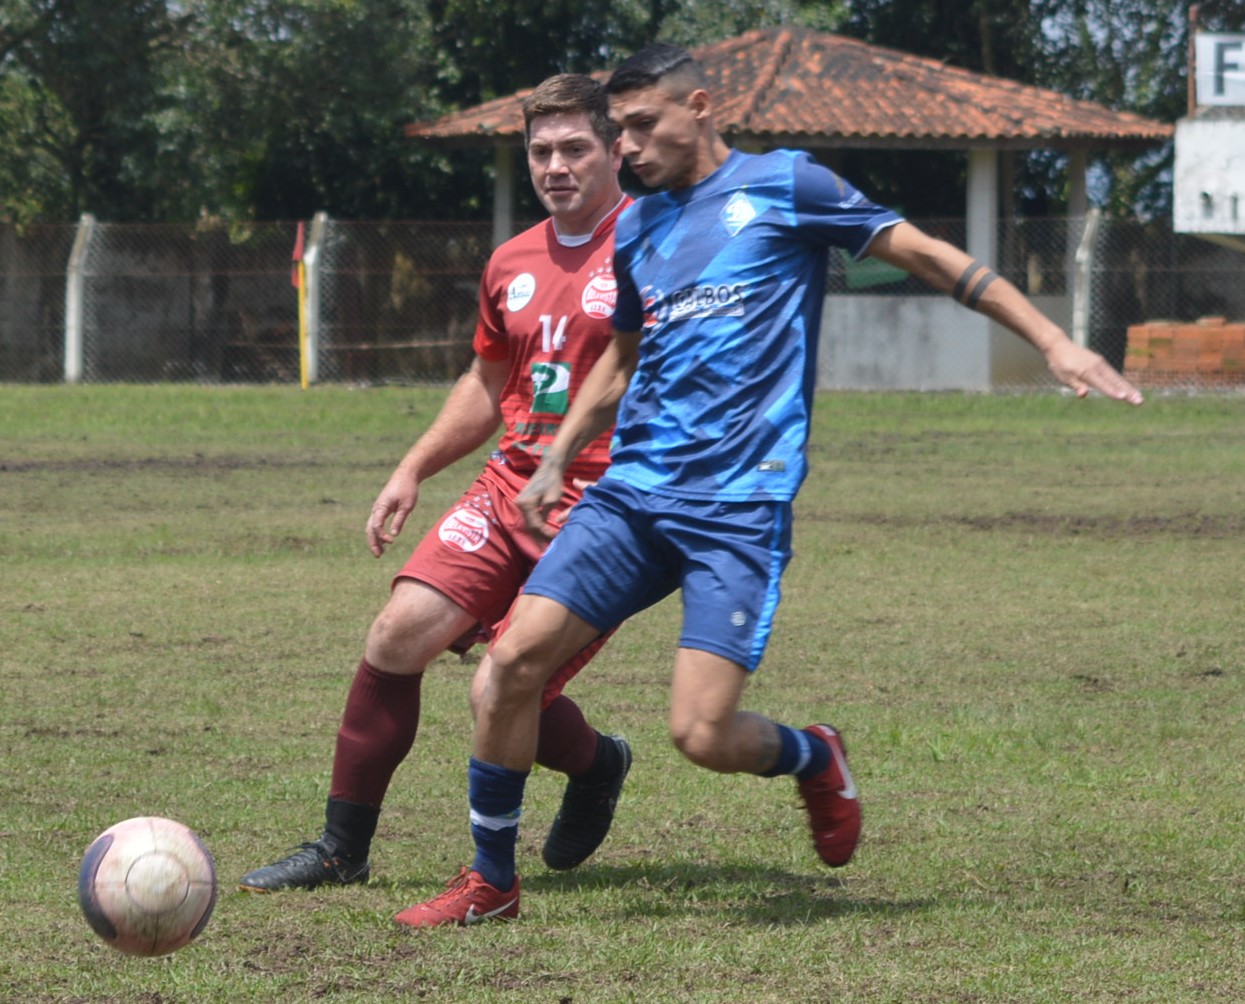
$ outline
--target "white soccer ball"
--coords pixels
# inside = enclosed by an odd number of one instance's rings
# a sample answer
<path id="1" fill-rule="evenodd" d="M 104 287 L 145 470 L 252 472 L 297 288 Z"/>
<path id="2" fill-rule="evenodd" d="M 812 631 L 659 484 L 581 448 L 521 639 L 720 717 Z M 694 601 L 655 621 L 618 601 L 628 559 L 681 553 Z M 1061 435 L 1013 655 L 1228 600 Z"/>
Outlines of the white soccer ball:
<path id="1" fill-rule="evenodd" d="M 119 822 L 101 833 L 88 848 L 80 866 L 78 886 L 80 907 L 92 929 L 112 947 L 127 954 L 143 956 L 165 955 L 185 946 L 203 930 L 212 914 L 217 893 L 214 860 L 198 836 L 183 824 L 163 817 L 138 817 Z"/>

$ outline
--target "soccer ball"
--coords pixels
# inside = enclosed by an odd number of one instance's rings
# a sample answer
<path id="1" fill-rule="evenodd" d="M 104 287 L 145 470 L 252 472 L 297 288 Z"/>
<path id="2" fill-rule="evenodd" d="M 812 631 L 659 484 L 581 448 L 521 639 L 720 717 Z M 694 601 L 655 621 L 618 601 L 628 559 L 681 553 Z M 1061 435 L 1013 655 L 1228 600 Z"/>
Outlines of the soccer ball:
<path id="1" fill-rule="evenodd" d="M 185 946 L 203 930 L 212 914 L 217 893 L 214 860 L 198 836 L 183 824 L 162 817 L 138 817 L 119 822 L 101 833 L 87 849 L 80 867 L 78 884 L 79 904 L 91 928 L 112 947 L 127 954 L 143 956 L 165 955 Z"/>

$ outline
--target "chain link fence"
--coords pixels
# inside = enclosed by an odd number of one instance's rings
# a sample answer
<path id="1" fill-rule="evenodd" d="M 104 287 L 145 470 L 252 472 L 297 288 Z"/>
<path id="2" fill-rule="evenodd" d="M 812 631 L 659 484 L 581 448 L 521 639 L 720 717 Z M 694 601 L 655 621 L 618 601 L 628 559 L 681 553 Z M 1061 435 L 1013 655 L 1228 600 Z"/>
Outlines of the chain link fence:
<path id="1" fill-rule="evenodd" d="M 1245 390 L 1245 237 L 1214 238 L 1174 233 L 1169 220 L 1141 221 L 1103 218 L 1093 213 L 1087 217 L 1034 218 L 999 222 L 994 267 L 1077 339 L 1097 351 L 1143 389 L 1188 391 Z M 827 288 L 831 296 L 885 295 L 917 302 L 931 293 L 924 283 L 872 258 L 857 263 L 840 256 L 832 259 Z M 994 359 L 989 386 L 997 390 L 1028 390 L 1057 385 L 1042 365 L 1009 365 Z M 967 227 L 963 219 L 914 220 L 922 229 L 959 247 L 966 247 Z M 964 354 L 983 351 L 969 340 L 957 348 L 953 337 L 943 349 L 963 356 L 952 369 L 965 374 L 973 369 Z M 1014 358 L 1028 351 L 1009 335 L 1002 346 L 992 343 L 986 350 Z M 875 359 L 875 366 L 899 365 L 893 359 Z M 922 313 L 939 308 L 926 298 Z"/>
<path id="2" fill-rule="evenodd" d="M 255 370 L 238 347 L 255 343 L 292 343 L 297 351 L 296 297 L 290 283 L 290 258 L 296 229 L 292 225 L 274 224 L 227 226 L 206 224 L 199 226 L 97 224 L 92 229 L 80 264 L 82 281 L 82 380 L 105 382 L 208 381 L 246 379 L 288 379 L 286 372 Z"/>
<path id="3" fill-rule="evenodd" d="M 0 224 L 0 382 L 56 382 L 67 378 L 92 382 L 300 382 L 300 297 L 294 252 L 300 228 L 297 223 L 166 225 L 99 224 L 86 219 L 78 225 L 17 228 Z M 490 223 L 353 223 L 326 221 L 317 264 L 318 289 L 319 379 L 367 382 L 445 382 L 459 375 L 470 362 L 479 278 L 492 246 Z M 80 332 L 66 312 L 66 304 L 80 304 Z M 77 345 L 77 364 L 67 361 L 69 343 Z"/>
<path id="4" fill-rule="evenodd" d="M 383 381 L 451 381 L 464 371 L 472 357 L 471 344 L 476 325 L 480 276 L 492 249 L 492 224 L 456 223 L 382 223 L 329 221 L 326 225 L 319 270 L 322 283 L 320 295 L 321 353 L 320 374 L 323 379 L 371 383 Z"/>
<path id="5" fill-rule="evenodd" d="M 1171 232 L 1170 222 L 1112 221 L 1103 226 L 1096 241 L 1093 297 L 1090 302 L 1091 344 L 1142 388 L 1162 390 L 1245 390 L 1245 237 L 1221 241 Z"/>
<path id="6" fill-rule="evenodd" d="M 78 225 L 0 226 L 0 382 L 55 382 L 67 379 L 101 382 L 298 382 L 303 377 L 300 334 L 313 333 L 314 379 L 366 383 L 450 382 L 470 364 L 479 277 L 493 244 L 489 223 L 345 222 L 321 219 L 306 267 L 314 276 L 314 297 L 300 292 L 293 258 L 300 231 L 298 223 L 165 225 L 119 225 L 85 220 Z M 1045 310 L 1143 386 L 1195 390 L 1245 386 L 1245 292 L 1243 251 L 1172 232 L 1169 223 L 1103 220 L 1094 227 L 1092 217 L 1009 221 L 998 228 L 996 268 Z M 832 297 L 892 297 L 928 314 L 936 305 L 927 286 L 873 259 L 857 262 L 834 257 L 826 286 Z M 1041 367 L 1007 372 L 995 367 L 989 386 L 1012 389 L 1050 386 Z M 955 219 L 916 221 L 923 229 L 964 247 L 965 222 Z M 968 342 L 956 352 L 980 353 L 980 346 Z M 889 365 L 882 347 L 875 367 Z M 1083 288 L 1077 290 L 1079 248 Z"/>
<path id="7" fill-rule="evenodd" d="M 77 229 L 71 224 L 36 225 L 20 230 L 0 223 L 0 380 L 23 383 L 56 381 L 63 377 L 65 322 L 66 268 Z"/>

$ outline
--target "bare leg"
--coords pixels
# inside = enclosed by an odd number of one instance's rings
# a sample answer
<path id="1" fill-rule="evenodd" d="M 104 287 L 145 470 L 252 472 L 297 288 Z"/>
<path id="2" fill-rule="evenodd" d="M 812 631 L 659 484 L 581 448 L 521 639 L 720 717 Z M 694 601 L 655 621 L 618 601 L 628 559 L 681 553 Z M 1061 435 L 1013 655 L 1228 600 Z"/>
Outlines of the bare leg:
<path id="1" fill-rule="evenodd" d="M 488 659 L 482 663 L 473 681 L 472 696 L 476 719 L 474 759 L 522 772 L 530 770 L 536 754 L 541 694 L 545 683 L 555 670 L 596 638 L 600 632 L 556 602 L 543 597 L 522 595 L 516 603 L 510 626 L 494 646 Z"/>
<path id="2" fill-rule="evenodd" d="M 403 578 L 396 583 L 386 604 L 375 619 L 368 633 L 364 656 L 368 663 L 380 671 L 396 675 L 422 674 L 429 662 L 476 623 L 472 615 L 433 587 L 416 580 Z"/>
<path id="3" fill-rule="evenodd" d="M 744 668 L 721 656 L 701 650 L 680 648 L 677 654 L 671 692 L 670 729 L 675 746 L 692 762 L 716 772 L 760 774 L 772 767 L 779 755 L 780 742 L 777 726 L 762 715 L 738 710 L 748 675 Z"/>

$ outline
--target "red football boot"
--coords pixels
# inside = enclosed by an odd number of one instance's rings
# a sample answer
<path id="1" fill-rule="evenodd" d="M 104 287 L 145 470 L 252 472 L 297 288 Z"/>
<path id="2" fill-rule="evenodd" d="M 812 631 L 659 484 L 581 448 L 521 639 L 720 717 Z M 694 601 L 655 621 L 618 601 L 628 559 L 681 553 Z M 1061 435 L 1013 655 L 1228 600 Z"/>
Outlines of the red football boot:
<path id="1" fill-rule="evenodd" d="M 451 924 L 466 926 L 492 919 L 512 919 L 518 917 L 520 888 L 518 875 L 511 890 L 504 892 L 487 883 L 478 872 L 464 867 L 456 878 L 449 882 L 445 891 L 427 901 L 410 907 L 396 915 L 394 919 L 398 924 L 415 928 L 425 928 Z"/>
<path id="2" fill-rule="evenodd" d="M 829 746 L 831 755 L 827 768 L 810 779 L 798 783 L 798 789 L 807 809 L 817 854 L 830 867 L 841 867 L 850 861 L 859 840 L 862 814 L 855 784 L 846 759 L 844 744 L 837 731 L 829 725 L 819 724 L 807 727 L 803 731 Z"/>

